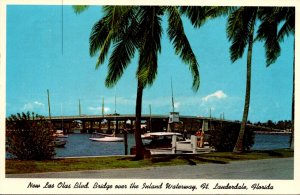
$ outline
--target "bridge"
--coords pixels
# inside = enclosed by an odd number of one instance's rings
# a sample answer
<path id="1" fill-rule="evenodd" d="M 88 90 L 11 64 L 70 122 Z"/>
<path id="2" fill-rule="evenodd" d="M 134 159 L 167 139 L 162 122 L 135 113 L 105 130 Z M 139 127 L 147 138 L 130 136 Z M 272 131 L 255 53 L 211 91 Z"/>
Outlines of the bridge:
<path id="1" fill-rule="evenodd" d="M 57 129 L 62 129 L 66 132 L 70 132 L 74 129 L 79 129 L 82 133 L 98 131 L 96 132 L 105 132 L 110 133 L 113 129 L 117 133 L 122 132 L 122 130 L 126 128 L 130 130 L 134 130 L 134 125 L 136 118 L 134 114 L 126 114 L 122 115 L 116 114 L 109 115 L 98 115 L 64 116 L 58 116 L 46 117 L 46 119 L 51 121 Z M 171 123 L 172 130 L 182 131 L 185 129 L 190 132 L 195 132 L 201 128 L 202 128 L 203 124 L 204 123 L 208 129 L 213 129 L 222 123 L 235 122 L 233 121 L 225 120 L 213 118 L 197 116 L 179 116 L 179 122 L 175 123 Z M 141 119 L 142 121 L 142 129 L 145 131 L 163 131 L 168 128 L 169 120 L 169 115 L 142 115 Z"/>

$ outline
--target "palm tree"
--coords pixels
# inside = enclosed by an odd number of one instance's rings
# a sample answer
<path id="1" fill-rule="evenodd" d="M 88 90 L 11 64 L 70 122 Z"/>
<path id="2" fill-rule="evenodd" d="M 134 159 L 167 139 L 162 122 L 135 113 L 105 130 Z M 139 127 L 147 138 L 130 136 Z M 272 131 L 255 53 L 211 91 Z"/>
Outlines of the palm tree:
<path id="1" fill-rule="evenodd" d="M 274 7 L 272 8 L 261 8 L 262 11 L 259 13 L 259 17 L 262 22 L 258 31 L 258 35 L 257 36 L 259 40 L 265 41 L 266 55 L 267 62 L 267 66 L 279 57 L 281 48 L 279 42 L 283 41 L 285 37 L 295 33 L 295 7 Z M 294 148 L 294 104 L 295 96 L 294 98 L 295 84 L 295 36 L 294 38 L 294 46 L 293 69 L 293 81 L 292 104 L 292 132 L 290 140 L 290 148 Z M 282 27 L 279 29 L 278 31 L 278 27 Z"/>
<path id="2" fill-rule="evenodd" d="M 247 123 L 250 103 L 251 78 L 252 52 L 254 32 L 254 28 L 257 17 L 258 7 L 207 7 L 203 8 L 204 16 L 196 16 L 194 8 L 187 8 L 182 12 L 186 13 L 195 27 L 199 27 L 202 24 L 208 19 L 212 19 L 218 17 L 222 15 L 228 15 L 227 28 L 227 35 L 228 39 L 232 42 L 230 49 L 231 61 L 234 62 L 238 59 L 242 57 L 245 49 L 248 44 L 247 55 L 246 90 L 244 108 L 243 116 L 240 130 L 238 138 L 235 146 L 233 152 L 240 152 L 244 151 L 243 141 L 244 139 L 245 128 Z"/>
<path id="3" fill-rule="evenodd" d="M 265 16 L 271 17 L 272 12 L 271 8 L 249 7 L 219 7 L 214 6 L 210 7 L 186 7 L 182 8 L 182 12 L 186 14 L 192 23 L 196 27 L 200 27 L 206 20 L 211 19 L 218 17 L 222 15 L 228 15 L 227 28 L 227 36 L 231 44 L 230 51 L 231 61 L 234 62 L 238 59 L 242 57 L 247 46 L 247 61 L 246 84 L 246 89 L 244 107 L 243 116 L 240 130 L 236 144 L 233 151 L 238 153 L 244 151 L 244 147 L 243 143 L 245 130 L 248 118 L 250 103 L 251 81 L 252 52 L 254 40 L 254 28 L 257 20 L 262 18 L 263 14 Z M 259 28 L 264 33 L 265 47 L 267 55 L 267 66 L 275 62 L 279 54 L 278 52 L 279 44 L 273 40 L 274 35 L 276 35 L 276 31 L 274 31 L 274 26 L 272 25 L 266 26 L 263 21 Z M 282 34 L 287 34 L 286 30 L 282 30 Z M 289 25 L 285 25 L 288 27 L 285 29 L 289 29 Z M 258 37 L 258 39 L 263 39 Z"/>
<path id="4" fill-rule="evenodd" d="M 200 82 L 198 67 L 198 63 L 184 31 L 180 13 L 178 7 L 141 6 L 104 6 L 104 17 L 97 22 L 92 29 L 90 37 L 90 55 L 93 56 L 99 52 L 98 62 L 97 60 L 96 68 L 103 64 L 110 48 L 112 44 L 113 50 L 110 56 L 108 66 L 108 73 L 105 82 L 106 87 L 113 87 L 118 81 L 134 56 L 136 50 L 139 55 L 138 65 L 136 73 L 137 83 L 136 112 L 135 134 L 136 148 L 136 160 L 144 159 L 144 149 L 141 137 L 141 118 L 143 90 L 152 85 L 157 75 L 158 59 L 158 55 L 161 51 L 161 38 L 163 30 L 161 23 L 163 15 L 167 15 L 168 23 L 167 34 L 175 49 L 175 53 L 180 56 L 183 62 L 188 65 L 193 77 L 193 88 L 196 92 L 199 88 Z M 80 12 L 86 8 L 75 6 L 75 12 Z"/>
<path id="5" fill-rule="evenodd" d="M 246 88 L 244 108 L 242 121 L 240 130 L 238 138 L 235 146 L 233 152 L 243 152 L 244 150 L 243 139 L 244 141 L 244 134 L 248 117 L 249 110 L 250 104 L 251 80 L 252 53 L 253 44 L 254 36 L 254 28 L 257 17 L 258 7 L 240 7 L 229 15 L 227 26 L 227 35 L 229 39 L 232 43 L 230 49 L 231 59 L 233 63 L 238 59 L 242 57 L 245 49 L 248 44 L 247 55 Z"/>

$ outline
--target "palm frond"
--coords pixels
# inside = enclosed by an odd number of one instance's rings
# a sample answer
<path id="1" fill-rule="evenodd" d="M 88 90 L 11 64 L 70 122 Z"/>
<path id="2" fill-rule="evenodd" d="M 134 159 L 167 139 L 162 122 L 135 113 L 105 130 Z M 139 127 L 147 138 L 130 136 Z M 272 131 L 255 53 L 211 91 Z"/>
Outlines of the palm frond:
<path id="1" fill-rule="evenodd" d="M 281 28 L 278 33 L 278 37 L 277 37 L 279 41 L 283 41 L 283 40 L 285 36 L 289 36 L 289 34 L 294 34 L 295 32 L 295 8 L 293 7 L 290 7 L 286 8 L 282 8 L 285 10 L 281 10 L 285 13 L 286 13 L 285 18 L 285 22 Z"/>
<path id="2" fill-rule="evenodd" d="M 116 41 L 118 38 L 119 34 L 121 34 L 120 32 L 124 30 L 124 26 L 128 26 L 128 19 L 129 21 L 132 17 L 128 17 L 131 12 L 130 7 L 122 6 L 107 6 L 103 7 L 105 14 L 105 16 L 100 20 L 96 23 L 92 29 L 90 37 L 90 55 L 93 56 L 100 50 L 100 52 L 96 65 L 96 69 L 99 68 L 100 64 L 104 63 L 110 47 L 112 43 Z"/>
<path id="3" fill-rule="evenodd" d="M 132 21 L 129 26 L 123 27 L 124 29 L 120 29 L 114 45 L 114 48 L 109 60 L 108 69 L 108 73 L 105 81 L 105 85 L 108 87 L 113 87 L 121 77 L 122 76 L 125 69 L 126 69 L 134 55 L 136 50 L 138 46 L 137 32 L 138 28 L 136 28 L 136 24 Z"/>
<path id="4" fill-rule="evenodd" d="M 206 14 L 207 7 L 197 6 L 182 6 L 181 5 L 180 10 L 181 13 L 186 15 L 190 20 L 192 24 L 195 28 L 199 28 L 200 26 L 204 24 L 207 19 Z"/>
<path id="5" fill-rule="evenodd" d="M 108 69 L 108 73 L 105 81 L 105 85 L 108 87 L 113 87 L 121 77 L 122 76 L 125 69 L 126 69 L 130 62 L 132 57 L 134 56 L 135 48 L 134 43 L 133 45 L 131 41 L 127 40 L 128 41 L 120 41 L 116 44 L 114 49 L 109 60 Z"/>
<path id="6" fill-rule="evenodd" d="M 180 56 L 180 57 L 185 64 L 189 65 L 189 68 L 191 72 L 193 79 L 193 83 L 192 87 L 194 91 L 198 91 L 200 84 L 200 79 L 198 67 L 199 66 L 195 55 L 185 34 L 182 22 L 179 11 L 177 8 L 173 7 L 168 7 L 167 10 L 169 16 L 168 17 L 168 28 L 167 30 L 169 38 L 173 45 L 175 49 L 175 53 Z"/>
<path id="7" fill-rule="evenodd" d="M 101 57 L 99 57 L 96 67 L 100 66 L 98 65 L 102 63 L 103 63 L 105 54 L 107 54 L 107 51 L 110 44 L 111 38 L 110 34 L 110 30 L 106 23 L 105 22 L 105 18 L 104 18 L 100 20 L 93 26 L 89 39 L 90 45 L 89 52 L 90 50 L 90 55 L 93 56 L 98 52 L 100 48 L 102 48 Z"/>
<path id="8" fill-rule="evenodd" d="M 280 22 L 280 19 L 274 15 L 275 11 L 274 8 L 270 7 L 264 7 L 259 9 L 258 13 L 258 17 L 261 21 L 261 23 L 257 31 L 257 39 L 260 40 L 264 41 L 264 44 L 266 56 L 266 62 L 267 66 L 275 62 L 280 55 L 280 51 L 281 51 L 278 39 L 277 38 L 277 28 Z"/>
<path id="9" fill-rule="evenodd" d="M 97 53 L 102 46 L 108 36 L 110 30 L 106 23 L 105 22 L 105 18 L 101 18 L 97 23 L 95 23 L 91 31 L 89 41 L 90 45 L 89 52 L 90 50 L 90 55 L 93 56 Z"/>
<path id="10" fill-rule="evenodd" d="M 139 59 L 139 63 L 136 75 L 137 78 L 144 87 L 152 85 L 156 77 L 157 73 L 157 66 L 158 54 L 161 50 L 161 41 L 162 29 L 161 24 L 162 8 L 157 6 L 147 6 L 145 7 L 141 7 L 139 14 L 140 21 L 139 28 L 139 34 L 138 36 L 141 41 L 139 47 L 139 53 L 140 51 Z"/>
<path id="11" fill-rule="evenodd" d="M 72 7 L 74 11 L 76 14 L 80 14 L 81 13 L 87 9 L 88 9 L 89 6 L 83 5 L 73 5 Z"/>
<path id="12" fill-rule="evenodd" d="M 256 19 L 256 14 L 256 7 L 240 7 L 232 13 L 230 15 L 228 19 L 227 28 L 227 36 L 230 42 L 231 40 L 232 42 L 230 49 L 231 58 L 232 62 L 234 62 L 238 59 L 242 57 L 245 49 L 248 42 L 249 36 L 249 32 L 252 24 L 256 24 L 251 22 Z"/>
<path id="13" fill-rule="evenodd" d="M 223 6 L 225 7 L 219 6 L 182 6 L 181 5 L 180 10 L 181 13 L 186 15 L 190 20 L 192 24 L 195 28 L 198 28 L 204 24 L 207 20 L 216 18 L 222 16 L 228 15 L 231 12 L 237 8 L 235 7 L 231 7 Z"/>

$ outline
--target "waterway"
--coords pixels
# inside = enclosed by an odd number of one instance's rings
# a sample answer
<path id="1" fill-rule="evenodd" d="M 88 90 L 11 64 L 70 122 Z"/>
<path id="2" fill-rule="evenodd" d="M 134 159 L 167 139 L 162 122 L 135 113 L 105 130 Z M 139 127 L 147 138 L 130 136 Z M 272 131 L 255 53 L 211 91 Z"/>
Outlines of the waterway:
<path id="1" fill-rule="evenodd" d="M 87 138 L 91 137 L 91 134 L 81 134 L 76 133 L 72 134 L 69 134 L 68 141 L 64 148 L 56 148 L 56 157 L 66 157 L 89 156 L 94 156 L 115 155 L 123 155 L 125 151 L 124 146 L 124 142 L 97 142 L 91 141 Z M 256 134 L 255 139 L 255 143 L 252 148 L 252 150 L 267 150 L 274 149 L 289 148 L 289 141 L 290 135 L 276 135 Z M 130 148 L 135 145 L 134 134 L 128 134 L 128 154 Z"/>

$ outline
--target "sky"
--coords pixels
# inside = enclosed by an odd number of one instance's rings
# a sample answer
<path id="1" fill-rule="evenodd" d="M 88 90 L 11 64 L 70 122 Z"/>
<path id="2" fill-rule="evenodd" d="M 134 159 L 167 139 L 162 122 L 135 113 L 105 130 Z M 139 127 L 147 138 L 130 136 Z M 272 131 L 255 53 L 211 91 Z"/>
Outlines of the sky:
<path id="1" fill-rule="evenodd" d="M 81 113 L 88 115 L 101 115 L 102 97 L 104 100 L 105 114 L 111 114 L 115 112 L 122 114 L 134 114 L 137 83 L 135 76 L 137 65 L 137 54 L 122 77 L 114 88 L 106 88 L 104 83 L 107 72 L 107 61 L 96 70 L 97 54 L 94 58 L 89 55 L 89 37 L 92 27 L 102 16 L 102 10 L 100 6 L 92 6 L 81 14 L 75 14 L 71 6 L 38 5 L 8 5 L 7 9 L 6 50 L 6 115 L 29 111 L 48 116 L 47 88 L 49 89 L 51 104 L 51 116 L 79 115 L 79 99 L 81 104 Z M 173 84 L 173 89 L 175 110 L 181 115 L 194 116 L 209 116 L 210 112 L 212 116 L 219 118 L 223 112 L 226 120 L 241 120 L 244 104 L 246 73 L 246 50 L 243 57 L 234 63 L 230 61 L 229 51 L 230 43 L 226 37 L 226 18 L 220 18 L 209 21 L 199 29 L 194 29 L 187 19 L 183 18 L 185 31 L 199 64 L 200 76 L 200 89 L 195 93 L 192 89 L 192 77 L 188 68 L 176 54 L 166 34 L 166 18 L 163 18 L 163 25 L 162 48 L 158 61 L 158 74 L 153 86 L 144 89 L 142 114 L 149 114 L 149 104 L 152 114 L 163 114 L 167 115 L 172 111 L 171 90 L 171 79 Z M 263 43 L 255 42 L 253 50 L 252 67 L 252 78 L 250 110 L 248 119 L 253 122 L 272 120 L 291 120 L 292 81 L 293 49 L 293 35 L 281 42 L 281 55 L 274 64 L 267 68 L 265 64 L 265 54 Z"/>

